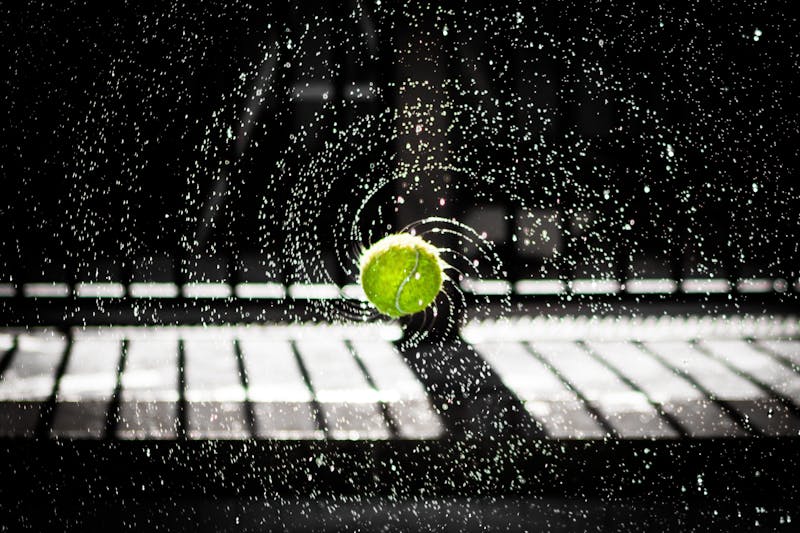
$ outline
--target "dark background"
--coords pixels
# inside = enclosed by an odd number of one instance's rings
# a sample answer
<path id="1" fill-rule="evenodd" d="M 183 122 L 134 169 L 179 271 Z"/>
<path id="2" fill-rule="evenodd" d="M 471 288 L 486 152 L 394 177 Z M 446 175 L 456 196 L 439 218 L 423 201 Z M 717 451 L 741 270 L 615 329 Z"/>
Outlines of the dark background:
<path id="1" fill-rule="evenodd" d="M 667 5 L 551 2 L 447 3 L 437 6 L 349 1 L 320 4 L 312 2 L 154 2 L 146 6 L 125 2 L 10 2 L 3 6 L 1 51 L 7 66 L 2 92 L 2 170 L 4 184 L 0 209 L 0 276 L 14 280 L 134 279 L 163 255 L 178 277 L 190 278 L 196 257 L 221 258 L 222 276 L 233 276 L 242 257 L 252 253 L 271 277 L 290 279 L 297 272 L 285 255 L 298 253 L 287 231 L 287 206 L 304 202 L 295 188 L 310 161 L 341 172 L 324 194 L 308 190 L 308 209 L 292 224 L 315 236 L 311 259 L 325 262 L 316 275 L 343 283 L 350 277 L 333 259 L 334 238 L 341 206 L 360 202 L 356 188 L 375 179 L 370 163 L 390 169 L 409 155 L 391 131 L 397 124 L 380 118 L 362 139 L 334 134 L 365 115 L 379 117 L 409 102 L 399 89 L 407 78 L 431 80 L 432 88 L 420 97 L 437 105 L 450 103 L 472 111 L 439 122 L 438 141 L 450 144 L 449 152 L 433 155 L 458 162 L 461 169 L 443 178 L 444 186 L 418 190 L 422 211 L 393 205 L 405 186 L 400 179 L 381 188 L 358 224 L 390 231 L 421 214 L 460 218 L 499 242 L 510 277 L 632 275 L 656 265 L 655 275 L 796 278 L 798 259 L 798 25 L 786 2 L 672 2 Z M 562 235 L 559 252 L 526 248 L 511 238 L 549 225 Z M 328 100 L 291 98 L 295 87 L 309 81 L 330 84 Z M 347 99 L 353 84 L 373 83 L 376 97 L 368 101 Z M 442 189 L 449 200 L 445 208 L 436 204 Z"/>
<path id="2" fill-rule="evenodd" d="M 353 282 L 353 269 L 346 257 L 356 247 L 417 219 L 435 215 L 460 219 L 497 244 L 509 280 L 534 277 L 767 277 L 798 281 L 800 206 L 798 199 L 798 36 L 800 28 L 788 2 L 557 2 L 407 2 L 155 2 L 89 1 L 7 2 L 0 5 L 0 64 L 7 65 L 0 89 L 3 117 L 0 123 L 0 282 L 256 280 Z M 782 526 L 796 498 L 795 442 L 753 439 L 730 442 L 644 442 L 552 443 L 554 454 L 515 444 L 516 455 L 478 447 L 465 457 L 457 445 L 452 456 L 389 449 L 376 466 L 393 469 L 393 452 L 410 465 L 398 488 L 440 484 L 444 502 L 423 503 L 356 501 L 343 505 L 285 501 L 275 524 L 336 528 L 386 510 L 390 520 L 372 519 L 376 528 L 407 517 L 458 529 L 502 527 L 515 516 L 527 525 L 622 529 L 627 521 L 684 529 L 719 521 L 740 529 Z M 3 452 L 4 463 L 23 484 L 6 491 L 16 522 L 30 528 L 29 515 L 46 524 L 117 520 L 128 526 L 163 523 L 171 509 L 195 530 L 223 518 L 242 518 L 242 529 L 260 529 L 276 513 L 238 495 L 262 497 L 273 489 L 269 468 L 299 476 L 297 490 L 319 495 L 329 486 L 356 494 L 376 483 L 373 468 L 371 447 L 341 457 L 355 479 L 318 464 L 329 485 L 309 484 L 304 458 L 318 456 L 315 442 L 295 455 L 265 446 L 169 442 L 164 446 L 16 441 Z M 394 118 L 416 102 L 449 113 L 432 115 L 421 138 L 430 148 L 416 150 L 415 121 Z M 53 322 L 10 304 L 0 322 Z M 512 499 L 469 502 L 447 500 L 452 494 L 509 494 Z M 535 505 L 516 499 L 517 481 L 530 479 L 520 494 L 568 499 Z M 392 173 L 431 156 L 434 169 L 402 178 Z M 147 470 L 158 462 L 179 466 L 160 478 Z M 373 99 L 351 97 L 354 89 L 372 84 Z M 88 312 L 117 320 L 94 301 L 87 301 Z M 450 369 L 445 345 L 431 366 Z M 262 320 L 233 309 L 229 321 Z M 454 391 L 471 380 L 448 372 Z M 350 242 L 349 225 L 361 229 L 362 242 Z M 596 498 L 615 497 L 625 505 L 599 503 Z M 164 477 L 192 490 L 182 495 Z M 712 472 L 701 489 L 697 471 Z M 647 312 L 665 314 L 661 300 Z M 373 494 L 393 493 L 396 487 L 384 486 Z M 296 319 L 293 309 L 275 317 Z"/>

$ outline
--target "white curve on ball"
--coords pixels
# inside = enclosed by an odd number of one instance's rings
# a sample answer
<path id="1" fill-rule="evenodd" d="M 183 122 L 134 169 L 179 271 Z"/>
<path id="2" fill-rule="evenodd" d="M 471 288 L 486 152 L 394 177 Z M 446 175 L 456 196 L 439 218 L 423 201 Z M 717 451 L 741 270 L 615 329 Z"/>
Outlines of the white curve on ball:
<path id="1" fill-rule="evenodd" d="M 419 250 L 415 250 L 416 254 L 414 266 L 407 276 L 403 279 L 399 286 L 396 295 L 395 304 L 396 310 L 401 314 L 405 313 L 400 306 L 400 299 L 402 292 L 404 288 L 411 279 L 411 277 L 415 275 L 418 267 L 419 266 L 420 254 Z"/>

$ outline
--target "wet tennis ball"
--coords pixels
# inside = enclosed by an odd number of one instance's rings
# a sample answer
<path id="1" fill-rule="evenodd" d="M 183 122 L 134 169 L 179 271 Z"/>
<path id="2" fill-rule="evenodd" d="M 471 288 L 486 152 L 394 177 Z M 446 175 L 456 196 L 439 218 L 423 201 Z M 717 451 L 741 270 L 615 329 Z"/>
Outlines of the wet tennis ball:
<path id="1" fill-rule="evenodd" d="M 367 298 L 380 312 L 395 318 L 419 312 L 431 304 L 442 288 L 444 263 L 439 257 L 438 249 L 420 237 L 405 233 L 388 235 L 375 243 L 364 252 L 360 260 L 360 281 Z"/>

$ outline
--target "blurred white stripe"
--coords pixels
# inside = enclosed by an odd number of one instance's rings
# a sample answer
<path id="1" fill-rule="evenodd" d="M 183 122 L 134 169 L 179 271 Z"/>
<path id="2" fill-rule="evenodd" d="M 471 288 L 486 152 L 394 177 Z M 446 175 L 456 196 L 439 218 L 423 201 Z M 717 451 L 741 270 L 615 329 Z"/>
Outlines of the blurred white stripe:
<path id="1" fill-rule="evenodd" d="M 289 294 L 292 298 L 299 299 L 335 299 L 341 297 L 341 292 L 338 286 L 334 284 L 320 283 L 318 284 L 293 284 L 289 286 Z"/>
<path id="2" fill-rule="evenodd" d="M 508 281 L 502 280 L 487 280 L 466 278 L 461 284 L 461 288 L 466 292 L 479 295 L 500 295 L 509 294 L 511 291 L 511 285 Z"/>
<path id="3" fill-rule="evenodd" d="M 75 288 L 77 296 L 87 298 L 112 297 L 119 298 L 124 296 L 125 290 L 124 286 L 120 283 L 108 282 L 99 282 L 95 283 L 78 283 Z"/>
<path id="4" fill-rule="evenodd" d="M 349 284 L 342 287 L 342 292 L 347 298 L 365 301 L 367 300 L 366 294 L 364 292 L 363 288 L 358 284 Z"/>
<path id="5" fill-rule="evenodd" d="M 660 315 L 656 316 L 607 316 L 603 317 L 583 315 L 579 316 L 552 316 L 540 315 L 505 319 L 474 321 L 467 324 L 462 331 L 463 339 L 473 343 L 498 341 L 543 340 L 670 340 L 756 338 L 760 339 L 775 338 L 793 338 L 800 334 L 800 322 L 796 315 L 773 316 L 752 316 L 746 315 L 722 316 L 709 315 L 681 317 Z"/>
<path id="6" fill-rule="evenodd" d="M 690 294 L 705 293 L 726 293 L 730 291 L 730 284 L 727 279 L 717 278 L 691 278 L 683 281 L 682 286 L 683 291 Z"/>
<path id="7" fill-rule="evenodd" d="M 677 282 L 671 279 L 663 278 L 654 278 L 652 279 L 630 279 L 626 281 L 625 286 L 628 293 L 635 294 L 673 294 L 677 289 Z"/>
<path id="8" fill-rule="evenodd" d="M 70 290 L 68 284 L 64 283 L 28 283 L 23 286 L 23 294 L 27 297 L 49 297 L 60 298 L 69 296 Z"/>
<path id="9" fill-rule="evenodd" d="M 231 286 L 225 283 L 207 283 L 195 282 L 193 283 L 188 283 L 183 286 L 183 295 L 188 298 L 229 298 L 232 294 L 232 290 Z"/>
<path id="10" fill-rule="evenodd" d="M 255 298 L 278 299 L 285 298 L 286 291 L 283 285 L 278 283 L 240 283 L 235 288 L 236 296 L 240 298 Z"/>
<path id="11" fill-rule="evenodd" d="M 527 295 L 536 295 L 559 294 L 565 292 L 565 285 L 563 281 L 556 279 L 542 279 L 538 280 L 534 279 L 529 279 L 527 280 L 521 280 L 516 282 L 515 289 L 518 294 Z"/>
<path id="12" fill-rule="evenodd" d="M 15 285 L 8 283 L 2 283 L 0 286 L 0 297 L 11 297 L 15 296 L 16 292 Z"/>
<path id="13" fill-rule="evenodd" d="M 618 292 L 620 289 L 620 284 L 618 281 L 609 279 L 577 279 L 572 281 L 571 281 L 569 285 L 572 292 L 576 294 L 612 294 Z"/>
<path id="14" fill-rule="evenodd" d="M 131 283 L 129 286 L 129 292 L 132 297 L 139 298 L 173 298 L 178 296 L 178 287 L 173 283 Z"/>
<path id="15" fill-rule="evenodd" d="M 773 282 L 771 279 L 761 278 L 753 278 L 749 279 L 743 279 L 738 282 L 737 287 L 738 291 L 744 293 L 762 293 L 771 292 L 773 289 Z"/>

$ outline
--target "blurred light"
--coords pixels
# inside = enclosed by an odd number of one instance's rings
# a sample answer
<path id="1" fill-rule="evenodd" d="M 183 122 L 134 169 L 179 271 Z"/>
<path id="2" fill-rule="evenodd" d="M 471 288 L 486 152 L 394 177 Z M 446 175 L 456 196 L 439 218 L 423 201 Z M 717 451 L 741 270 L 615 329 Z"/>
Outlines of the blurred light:
<path id="1" fill-rule="evenodd" d="M 286 291 L 283 285 L 278 283 L 240 283 L 235 288 L 236 296 L 240 298 L 254 298 L 277 299 L 285 298 L 286 294 Z"/>
<path id="2" fill-rule="evenodd" d="M 478 295 L 503 295 L 511 293 L 511 285 L 508 281 L 502 280 L 489 280 L 473 279 L 467 278 L 461 282 L 461 288 L 466 292 Z"/>
<path id="3" fill-rule="evenodd" d="M 671 279 L 665 278 L 654 278 L 652 279 L 630 279 L 626 281 L 625 288 L 628 293 L 635 294 L 673 294 L 677 289 L 677 282 Z"/>
<path id="4" fill-rule="evenodd" d="M 70 293 L 69 285 L 65 283 L 28 283 L 23 286 L 23 294 L 27 297 L 50 297 L 59 298 L 68 297 Z"/>
<path id="5" fill-rule="evenodd" d="M 341 297 L 341 292 L 338 286 L 334 284 L 321 283 L 319 284 L 294 284 L 289 286 L 289 294 L 292 298 L 299 299 L 335 299 Z"/>
<path id="6" fill-rule="evenodd" d="M 749 279 L 743 279 L 738 282 L 737 287 L 738 291 L 744 293 L 762 293 L 771 292 L 773 289 L 773 282 L 771 279 L 761 278 L 753 278 Z"/>
<path id="7" fill-rule="evenodd" d="M 555 279 L 544 279 L 538 280 L 530 279 L 528 280 L 520 280 L 515 283 L 515 289 L 518 294 L 525 295 L 537 295 L 560 294 L 566 291 L 565 283 L 563 281 Z"/>
<path id="8" fill-rule="evenodd" d="M 13 345 L 14 339 L 13 335 L 6 333 L 0 333 L 0 352 L 4 352 L 10 349 Z"/>
<path id="9" fill-rule="evenodd" d="M 342 292 L 347 298 L 359 300 L 364 301 L 367 299 L 362 287 L 358 284 L 349 284 L 342 287 Z"/>
<path id="10" fill-rule="evenodd" d="M 612 294 L 618 292 L 620 289 L 620 284 L 617 280 L 601 279 L 577 279 L 572 281 L 571 281 L 569 285 L 572 293 L 579 294 Z"/>
<path id="11" fill-rule="evenodd" d="M 173 283 L 131 283 L 129 286 L 129 294 L 135 298 L 174 298 L 178 296 L 178 287 Z"/>
<path id="12" fill-rule="evenodd" d="M 719 278 L 691 278 L 683 281 L 682 286 L 683 291 L 690 294 L 705 293 L 726 293 L 730 291 L 730 284 L 728 280 Z"/>
<path id="13" fill-rule="evenodd" d="M 773 287 L 776 292 L 785 292 L 788 288 L 788 284 L 786 280 L 781 278 L 779 278 L 774 280 Z"/>
<path id="14" fill-rule="evenodd" d="M 183 286 L 183 295 L 188 298 L 229 298 L 232 294 L 231 286 L 225 283 L 208 283 L 196 282 L 194 283 L 188 283 Z"/>
<path id="15" fill-rule="evenodd" d="M 100 298 L 104 297 L 119 298 L 123 297 L 125 293 L 125 288 L 121 283 L 107 282 L 98 282 L 96 283 L 78 283 L 75 288 L 77 296 L 85 298 Z"/>
<path id="16" fill-rule="evenodd" d="M 751 338 L 763 339 L 774 338 L 792 338 L 800 334 L 800 322 L 797 315 L 760 316 L 740 315 L 731 316 L 695 315 L 687 317 L 666 316 L 559 316 L 537 315 L 510 319 L 477 320 L 468 322 L 462 330 L 462 338 L 470 343 L 523 341 L 528 340 L 599 340 L 620 341 L 643 340 L 692 340 L 700 338 L 730 339 Z"/>

